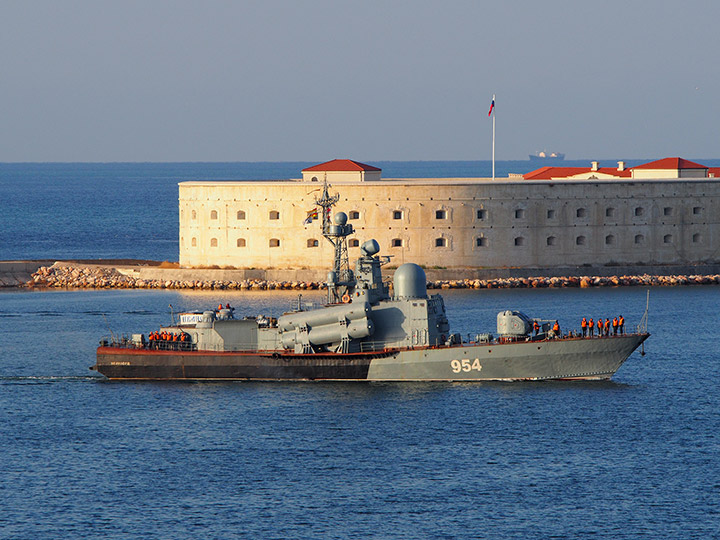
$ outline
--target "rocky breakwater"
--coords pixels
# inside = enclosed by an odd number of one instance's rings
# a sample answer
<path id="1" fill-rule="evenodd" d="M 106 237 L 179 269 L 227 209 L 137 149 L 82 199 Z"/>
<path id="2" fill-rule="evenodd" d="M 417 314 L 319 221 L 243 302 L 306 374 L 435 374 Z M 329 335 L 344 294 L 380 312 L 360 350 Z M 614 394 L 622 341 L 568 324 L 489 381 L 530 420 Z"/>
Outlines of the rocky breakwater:
<path id="1" fill-rule="evenodd" d="M 238 280 L 204 280 L 190 279 L 186 280 L 170 279 L 143 279 L 125 275 L 114 268 L 108 267 L 82 267 L 53 265 L 49 267 L 40 267 L 25 285 L 31 288 L 99 289 L 181 289 L 214 290 L 312 290 L 321 288 L 322 284 L 311 281 L 271 281 L 254 279 Z"/>
<path id="2" fill-rule="evenodd" d="M 181 279 L 143 279 L 123 274 L 113 267 L 93 266 L 73 266 L 57 265 L 40 267 L 26 284 L 27 287 L 61 288 L 74 289 L 184 289 L 207 290 L 315 290 L 324 288 L 324 284 L 317 281 L 275 281 L 256 279 L 233 280 Z M 537 277 L 488 279 L 434 280 L 427 283 L 428 289 L 488 289 L 511 288 L 562 288 L 577 287 L 581 288 L 598 287 L 707 285 L 720 284 L 720 275 L 680 275 L 660 276 L 644 274 L 601 277 L 588 276 L 576 277 Z"/>

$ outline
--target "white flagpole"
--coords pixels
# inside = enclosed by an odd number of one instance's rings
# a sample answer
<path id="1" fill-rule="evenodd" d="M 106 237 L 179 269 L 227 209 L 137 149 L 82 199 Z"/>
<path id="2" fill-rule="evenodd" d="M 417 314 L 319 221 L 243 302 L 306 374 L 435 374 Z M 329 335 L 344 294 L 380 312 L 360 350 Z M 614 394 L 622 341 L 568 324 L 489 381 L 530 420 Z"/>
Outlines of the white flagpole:
<path id="1" fill-rule="evenodd" d="M 495 180 L 495 108 L 493 104 L 492 119 L 492 179 Z M 495 104 L 495 94 L 493 94 L 492 103 Z"/>

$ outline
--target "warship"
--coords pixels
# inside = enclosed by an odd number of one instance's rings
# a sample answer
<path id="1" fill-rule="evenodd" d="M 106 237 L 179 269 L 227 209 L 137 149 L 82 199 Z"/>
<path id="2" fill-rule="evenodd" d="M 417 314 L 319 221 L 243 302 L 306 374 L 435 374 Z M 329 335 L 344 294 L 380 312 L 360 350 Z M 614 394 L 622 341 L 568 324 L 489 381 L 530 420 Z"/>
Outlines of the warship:
<path id="1" fill-rule="evenodd" d="M 375 239 L 363 243 L 354 270 L 350 268 L 346 238 L 355 233 L 344 212 L 330 213 L 340 196 L 329 196 L 327 181 L 316 204 L 321 208 L 323 236 L 334 246 L 334 264 L 327 277 L 327 305 L 312 309 L 299 298 L 293 309 L 279 317 L 252 316 L 236 317 L 229 305 L 202 312 L 179 313 L 178 320 L 151 333 L 101 339 L 93 369 L 111 380 L 174 380 L 193 381 L 226 380 L 457 381 L 574 380 L 607 380 L 647 338 L 647 309 L 636 332 L 600 337 L 582 337 L 573 332 L 564 335 L 558 331 L 557 321 L 534 318 L 514 309 L 497 313 L 497 335 L 478 333 L 464 337 L 451 330 L 441 294 L 428 295 L 425 272 L 418 264 L 404 263 L 395 270 L 391 284 L 383 281 L 382 267 L 390 258 L 378 255 L 380 248 Z"/>

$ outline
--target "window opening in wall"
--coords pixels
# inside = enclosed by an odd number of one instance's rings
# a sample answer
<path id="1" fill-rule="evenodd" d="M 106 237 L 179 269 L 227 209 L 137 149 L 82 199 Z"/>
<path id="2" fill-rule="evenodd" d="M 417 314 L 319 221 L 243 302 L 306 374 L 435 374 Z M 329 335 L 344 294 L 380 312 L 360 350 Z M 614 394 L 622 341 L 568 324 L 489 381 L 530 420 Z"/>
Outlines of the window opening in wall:
<path id="1" fill-rule="evenodd" d="M 358 211 L 350 211 L 349 214 L 349 219 L 354 220 L 356 220 L 360 218 L 360 212 Z"/>
<path id="2" fill-rule="evenodd" d="M 197 210 L 192 210 L 191 215 L 191 219 L 196 219 L 197 216 L 196 211 Z"/>
<path id="3" fill-rule="evenodd" d="M 663 212 L 664 216 L 671 216 L 672 214 L 672 207 L 664 207 Z"/>
<path id="4" fill-rule="evenodd" d="M 548 237 L 547 236 L 546 242 L 547 246 L 552 246 L 556 245 L 556 237 L 552 236 Z"/>
<path id="5" fill-rule="evenodd" d="M 477 238 L 476 239 L 476 246 L 479 247 L 486 247 L 488 242 L 486 237 L 479 237 Z"/>
<path id="6" fill-rule="evenodd" d="M 218 218 L 218 214 L 216 210 L 212 210 L 210 214 L 210 219 L 215 220 Z"/>
<path id="7" fill-rule="evenodd" d="M 395 238 L 391 240 L 391 246 L 394 247 L 401 247 L 403 244 L 402 239 L 396 238 Z"/>
<path id="8" fill-rule="evenodd" d="M 692 241 L 693 243 L 697 243 L 701 241 L 701 236 L 699 233 L 695 233 L 692 237 Z"/>
<path id="9" fill-rule="evenodd" d="M 307 242 L 307 247 L 311 248 L 312 247 L 318 247 L 319 245 L 319 243 L 317 239 L 308 239 Z"/>
<path id="10" fill-rule="evenodd" d="M 191 245 L 192 247 L 196 247 L 197 245 L 197 240 L 194 236 L 191 240 Z"/>
<path id="11" fill-rule="evenodd" d="M 217 238 L 211 238 L 210 245 L 212 247 L 216 247 L 218 246 L 218 242 Z"/>
<path id="12" fill-rule="evenodd" d="M 522 219 L 525 217 L 525 213 L 524 209 L 516 209 L 515 212 L 515 218 L 518 219 Z"/>
<path id="13" fill-rule="evenodd" d="M 517 246 L 523 246 L 525 241 L 523 237 L 516 237 L 514 240 L 514 245 Z"/>
<path id="14" fill-rule="evenodd" d="M 269 212 L 269 219 L 272 220 L 278 220 L 280 215 L 278 211 L 273 210 Z"/>
<path id="15" fill-rule="evenodd" d="M 643 216 L 644 212 L 644 209 L 641 207 L 636 207 L 634 210 L 634 214 L 636 217 Z"/>
<path id="16" fill-rule="evenodd" d="M 696 215 L 700 215 L 702 212 L 702 207 L 693 207 L 693 214 Z"/>
<path id="17" fill-rule="evenodd" d="M 359 240 L 357 239 L 350 239 L 348 242 L 349 247 L 359 247 Z"/>
<path id="18" fill-rule="evenodd" d="M 479 220 L 485 220 L 487 217 L 487 211 L 484 209 L 478 209 L 476 212 L 476 218 Z"/>
<path id="19" fill-rule="evenodd" d="M 244 211 L 240 210 L 238 211 L 237 212 L 237 220 L 245 220 L 246 218 L 246 214 Z"/>
<path id="20" fill-rule="evenodd" d="M 663 242 L 667 244 L 672 243 L 672 235 L 670 234 L 664 235 Z"/>
<path id="21" fill-rule="evenodd" d="M 435 241 L 435 246 L 438 247 L 445 247 L 446 245 L 446 239 L 444 238 L 436 238 Z"/>
<path id="22" fill-rule="evenodd" d="M 614 235 L 607 235 L 605 238 L 605 244 L 608 245 L 614 245 L 615 243 L 615 239 Z"/>
<path id="23" fill-rule="evenodd" d="M 550 219 L 554 219 L 556 216 L 556 211 L 553 209 L 548 209 L 547 212 L 547 218 Z"/>
<path id="24" fill-rule="evenodd" d="M 644 236 L 641 234 L 639 234 L 634 237 L 634 243 L 637 244 L 643 244 L 645 239 L 644 240 Z"/>
<path id="25" fill-rule="evenodd" d="M 586 237 L 584 236 L 579 236 L 577 237 L 576 238 L 576 245 L 585 245 L 586 241 Z"/>
<path id="26" fill-rule="evenodd" d="M 439 220 L 443 220 L 446 219 L 447 215 L 447 212 L 444 210 L 436 210 L 435 214 L 435 218 Z"/>
<path id="27" fill-rule="evenodd" d="M 578 208 L 576 211 L 576 217 L 579 218 L 585 218 L 587 214 L 586 209 L 584 208 Z"/>
<path id="28" fill-rule="evenodd" d="M 239 247 L 246 247 L 246 240 L 243 238 L 238 238 L 236 242 L 236 246 Z"/>
<path id="29" fill-rule="evenodd" d="M 615 209 L 611 207 L 605 209 L 605 216 L 608 217 L 614 217 L 615 213 Z"/>
<path id="30" fill-rule="evenodd" d="M 269 247 L 279 247 L 280 245 L 280 240 L 276 238 L 273 238 L 269 240 Z"/>
<path id="31" fill-rule="evenodd" d="M 397 210 L 393 211 L 393 219 L 397 220 L 401 220 L 403 217 L 403 212 L 400 210 Z"/>

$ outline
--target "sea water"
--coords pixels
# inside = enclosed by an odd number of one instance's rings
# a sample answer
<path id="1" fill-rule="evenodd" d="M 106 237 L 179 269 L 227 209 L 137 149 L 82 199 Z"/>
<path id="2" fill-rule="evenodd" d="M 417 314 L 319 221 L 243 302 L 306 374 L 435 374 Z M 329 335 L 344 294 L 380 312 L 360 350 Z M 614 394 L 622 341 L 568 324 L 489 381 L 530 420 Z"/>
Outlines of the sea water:
<path id="1" fill-rule="evenodd" d="M 0 539 L 117 538 L 365 539 L 370 538 L 711 538 L 720 536 L 720 403 L 718 388 L 720 349 L 716 333 L 720 287 L 653 288 L 650 295 L 649 339 L 643 356 L 637 350 L 610 382 L 472 383 L 108 383 L 89 369 L 101 336 L 150 331 L 170 321 L 170 312 L 230 303 L 242 314 L 278 316 L 296 298 L 293 292 L 103 291 L 0 291 Z M 0 259 L 57 258 L 138 258 L 177 260 L 177 181 L 204 179 L 266 179 L 296 177 L 308 163 L 284 164 L 0 164 Z M 495 315 L 502 309 L 521 309 L 533 317 L 558 318 L 563 330 L 578 329 L 580 318 L 624 316 L 630 329 L 640 321 L 646 306 L 645 288 L 443 291 L 453 330 L 464 334 L 495 331 Z M 384 176 L 488 176 L 488 162 L 380 163 Z M 529 170 L 527 161 L 499 165 L 498 175 Z"/>
<path id="2" fill-rule="evenodd" d="M 170 312 L 229 303 L 243 313 L 279 316 L 296 298 L 293 292 L 63 291 L 38 292 L 0 291 L 0 538 L 24 539 L 89 538 L 240 538 L 244 539 L 367 538 L 711 538 L 720 535 L 720 422 L 717 374 L 720 369 L 720 348 L 715 333 L 720 287 L 653 288 L 650 295 L 649 339 L 643 356 L 637 350 L 610 382 L 426 383 L 109 383 L 90 370 L 98 341 L 103 335 L 150 331 L 170 321 Z M 637 288 L 596 289 L 443 291 L 453 329 L 464 334 L 495 330 L 495 313 L 506 308 L 520 309 L 534 316 L 559 319 L 563 329 L 578 329 L 580 317 L 624 315 L 630 329 L 640 321 L 646 305 L 646 290 Z"/>

